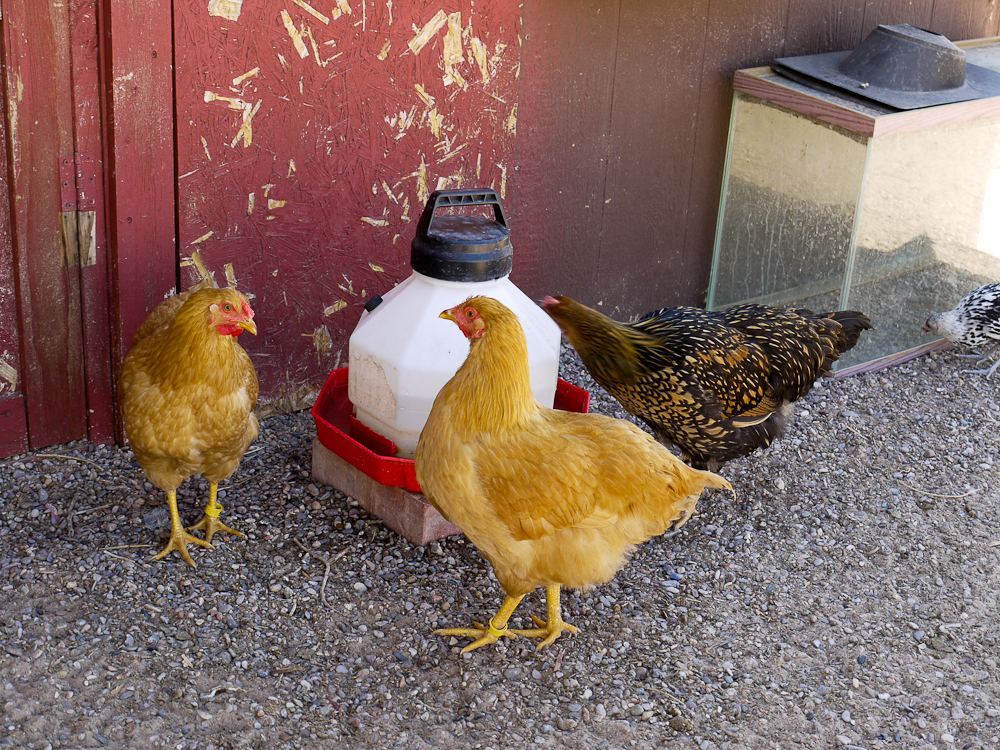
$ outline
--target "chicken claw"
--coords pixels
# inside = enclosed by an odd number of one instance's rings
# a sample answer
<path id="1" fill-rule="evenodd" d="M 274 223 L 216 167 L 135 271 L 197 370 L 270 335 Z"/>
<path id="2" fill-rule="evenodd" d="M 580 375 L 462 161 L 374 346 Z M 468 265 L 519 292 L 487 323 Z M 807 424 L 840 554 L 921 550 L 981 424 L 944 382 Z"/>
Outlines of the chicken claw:
<path id="1" fill-rule="evenodd" d="M 210 543 L 214 534 L 219 531 L 239 536 L 244 538 L 244 534 L 229 527 L 218 520 L 223 510 L 223 506 L 217 501 L 217 484 L 213 482 L 210 485 L 210 498 L 201 520 L 193 526 L 189 527 L 187 531 L 203 531 L 205 535 L 205 541 Z"/>
<path id="2" fill-rule="evenodd" d="M 474 622 L 474 628 L 470 629 L 464 628 L 434 630 L 435 635 L 445 636 L 464 637 L 477 639 L 471 644 L 462 649 L 462 654 L 496 642 L 503 636 L 516 637 L 517 631 L 508 630 L 507 623 L 513 612 L 524 597 L 523 595 L 516 597 L 508 597 L 494 618 L 492 618 L 486 626 Z"/>
<path id="3" fill-rule="evenodd" d="M 479 623 L 474 623 L 474 628 L 465 628 L 443 629 L 434 631 L 435 635 L 473 638 L 475 641 L 462 649 L 462 654 L 496 642 L 503 636 L 516 637 L 515 633 L 506 627 L 500 629 L 494 628 L 492 619 L 486 626 Z"/>
<path id="4" fill-rule="evenodd" d="M 154 561 L 161 559 L 173 551 L 178 551 L 186 562 L 193 567 L 197 567 L 187 551 L 186 547 L 187 543 L 193 543 L 214 550 L 210 542 L 191 535 L 186 532 L 182 524 L 177 506 L 176 491 L 171 491 L 167 493 L 171 517 L 172 530 L 170 540 L 165 548 L 158 554 L 153 557 Z"/>
<path id="5" fill-rule="evenodd" d="M 563 632 L 578 633 L 578 628 L 565 622 L 561 616 L 560 585 L 547 586 L 547 622 L 532 615 L 531 616 L 540 629 L 532 630 L 510 630 L 510 634 L 528 638 L 545 638 L 536 646 L 536 650 L 540 650 L 552 644 Z"/>

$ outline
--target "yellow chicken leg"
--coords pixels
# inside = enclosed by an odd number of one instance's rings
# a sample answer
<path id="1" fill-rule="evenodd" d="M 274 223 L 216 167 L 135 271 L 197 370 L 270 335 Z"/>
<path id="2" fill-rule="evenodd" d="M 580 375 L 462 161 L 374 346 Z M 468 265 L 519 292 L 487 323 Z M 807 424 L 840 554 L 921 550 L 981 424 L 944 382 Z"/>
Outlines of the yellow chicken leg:
<path id="1" fill-rule="evenodd" d="M 187 543 L 193 543 L 209 549 L 215 549 L 208 541 L 191 535 L 186 532 L 181 521 L 177 506 L 176 491 L 168 491 L 167 496 L 170 511 L 172 528 L 170 540 L 165 548 L 152 559 L 160 560 L 172 551 L 179 551 L 186 562 L 193 567 L 197 567 L 186 550 Z"/>
<path id="2" fill-rule="evenodd" d="M 543 641 L 538 644 L 536 648 L 538 650 L 550 645 L 565 631 L 572 633 L 579 633 L 577 628 L 564 622 L 561 617 L 560 584 L 547 586 L 547 623 L 532 615 L 532 619 L 541 627 L 536 630 L 512 630 L 508 633 L 523 637 L 532 638 L 544 637 Z"/>
<path id="3" fill-rule="evenodd" d="M 221 531 L 226 533 L 244 537 L 244 534 L 229 527 L 218 520 L 223 510 L 223 506 L 217 501 L 217 483 L 210 481 L 210 498 L 204 512 L 203 518 L 196 524 L 189 527 L 188 531 L 204 530 L 206 542 L 210 543 L 214 533 Z"/>
<path id="4" fill-rule="evenodd" d="M 508 631 L 507 624 L 511 615 L 525 596 L 521 595 L 517 597 L 508 597 L 496 615 L 484 626 L 478 623 L 474 623 L 475 627 L 471 629 L 458 628 L 454 629 L 443 629 L 435 631 L 436 635 L 475 638 L 475 642 L 462 649 L 462 654 L 496 642 L 503 636 L 513 637 L 516 631 Z"/>

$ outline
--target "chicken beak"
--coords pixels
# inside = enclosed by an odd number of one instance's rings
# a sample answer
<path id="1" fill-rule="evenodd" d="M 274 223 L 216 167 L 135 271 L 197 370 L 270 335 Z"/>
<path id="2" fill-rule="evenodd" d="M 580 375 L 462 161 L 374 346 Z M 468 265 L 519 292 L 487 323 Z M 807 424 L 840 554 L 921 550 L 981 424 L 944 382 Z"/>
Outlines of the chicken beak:
<path id="1" fill-rule="evenodd" d="M 449 309 L 444 311 L 439 314 L 439 318 L 450 320 L 457 323 L 458 321 L 452 309 Z"/>
<path id="2" fill-rule="evenodd" d="M 237 327 L 248 331 L 254 335 L 257 335 L 257 328 L 255 324 L 252 319 L 247 319 L 239 322 Z"/>

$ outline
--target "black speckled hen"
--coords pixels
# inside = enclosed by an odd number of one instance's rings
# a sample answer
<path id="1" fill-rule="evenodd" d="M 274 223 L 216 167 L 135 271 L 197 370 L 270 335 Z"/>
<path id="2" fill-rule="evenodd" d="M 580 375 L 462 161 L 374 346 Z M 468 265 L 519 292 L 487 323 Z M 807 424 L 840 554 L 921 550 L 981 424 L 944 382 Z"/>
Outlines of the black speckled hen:
<path id="1" fill-rule="evenodd" d="M 808 393 L 817 378 L 828 371 L 841 354 L 855 345 L 861 332 L 872 327 L 867 315 L 854 311 L 823 313 L 750 304 L 738 305 L 716 313 L 688 306 L 660 309 L 631 324 L 620 323 L 569 298 L 547 297 L 541 304 L 563 330 L 593 378 L 632 414 L 647 423 L 660 442 L 676 444 L 692 467 L 716 471 L 724 463 L 767 446 L 783 433 L 791 403 Z"/>
<path id="2" fill-rule="evenodd" d="M 1000 282 L 979 287 L 962 298 L 954 309 L 930 315 L 922 329 L 922 333 L 936 333 L 952 343 L 969 347 L 978 347 L 1000 341 Z M 1000 355 L 997 360 L 988 370 L 965 370 L 975 374 L 985 374 L 988 379 L 1000 366 Z"/>

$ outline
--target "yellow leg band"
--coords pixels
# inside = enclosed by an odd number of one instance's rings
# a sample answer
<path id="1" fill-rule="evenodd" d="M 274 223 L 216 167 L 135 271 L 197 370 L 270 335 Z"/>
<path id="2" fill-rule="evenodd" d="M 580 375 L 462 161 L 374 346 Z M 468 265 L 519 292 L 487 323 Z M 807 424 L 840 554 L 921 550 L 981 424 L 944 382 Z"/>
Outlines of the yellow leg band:
<path id="1" fill-rule="evenodd" d="M 204 514 L 209 517 L 215 519 L 219 518 L 223 510 L 223 506 L 216 502 L 210 502 L 205 509 Z"/>
<path id="2" fill-rule="evenodd" d="M 507 624 L 501 629 L 496 628 L 493 621 L 492 617 L 488 622 L 487 629 L 490 635 L 496 638 L 506 635 L 508 631 Z"/>

